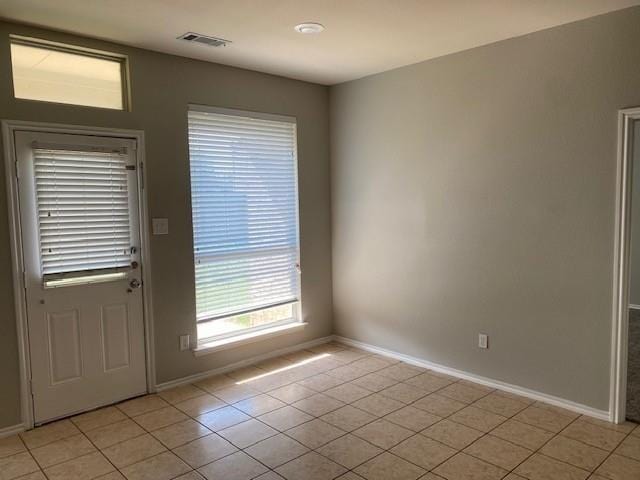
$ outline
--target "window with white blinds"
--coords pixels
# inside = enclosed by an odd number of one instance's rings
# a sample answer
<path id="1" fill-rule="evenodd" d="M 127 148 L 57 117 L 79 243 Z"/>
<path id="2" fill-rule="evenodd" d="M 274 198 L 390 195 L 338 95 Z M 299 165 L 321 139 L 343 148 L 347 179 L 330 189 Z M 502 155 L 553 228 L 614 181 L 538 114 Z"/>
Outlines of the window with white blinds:
<path id="1" fill-rule="evenodd" d="M 124 151 L 85 151 L 48 148 L 34 145 L 33 154 L 40 249 L 41 269 L 44 280 L 76 275 L 85 275 L 90 272 L 103 273 L 112 272 L 130 266 L 131 229 L 129 211 L 128 181 L 126 168 L 128 157 Z"/>
<path id="2" fill-rule="evenodd" d="M 188 118 L 193 227 L 195 255 L 196 310 L 198 323 L 235 318 L 237 324 L 230 330 L 257 327 L 250 312 L 262 312 L 258 323 L 262 325 L 283 318 L 265 312 L 278 312 L 269 308 L 291 304 L 299 299 L 299 269 L 296 144 L 296 126 L 294 122 L 209 111 L 190 109 Z"/>

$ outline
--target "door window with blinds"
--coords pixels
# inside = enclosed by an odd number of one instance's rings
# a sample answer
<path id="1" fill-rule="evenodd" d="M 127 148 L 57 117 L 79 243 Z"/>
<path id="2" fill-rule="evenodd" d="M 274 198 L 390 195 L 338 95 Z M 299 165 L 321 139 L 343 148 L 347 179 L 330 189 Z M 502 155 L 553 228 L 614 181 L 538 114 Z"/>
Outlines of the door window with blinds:
<path id="1" fill-rule="evenodd" d="M 45 287 L 52 287 L 111 280 L 124 278 L 131 267 L 133 238 L 132 232 L 136 227 L 131 202 L 132 191 L 131 177 L 135 168 L 129 149 L 124 147 L 68 146 L 34 142 L 32 146 L 34 190 L 42 281 Z"/>
<path id="2" fill-rule="evenodd" d="M 290 322 L 297 321 L 300 297 L 297 181 L 296 126 L 294 119 L 224 110 L 191 107 L 188 114 L 188 123 L 195 268 L 196 310 L 199 341 L 221 338 Z"/>

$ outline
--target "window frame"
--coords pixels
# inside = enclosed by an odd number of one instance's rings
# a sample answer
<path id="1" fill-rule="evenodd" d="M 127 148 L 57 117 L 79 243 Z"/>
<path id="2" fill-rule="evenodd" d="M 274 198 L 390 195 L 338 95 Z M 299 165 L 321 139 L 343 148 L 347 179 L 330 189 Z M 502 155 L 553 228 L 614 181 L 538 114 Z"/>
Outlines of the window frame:
<path id="1" fill-rule="evenodd" d="M 302 290 L 301 253 L 300 240 L 301 236 L 300 215 L 298 137 L 298 126 L 296 117 L 287 115 L 252 111 L 190 103 L 187 107 L 187 114 L 192 111 L 206 113 L 213 113 L 222 115 L 237 116 L 255 119 L 291 123 L 294 127 L 294 139 L 293 158 L 295 189 L 295 212 L 297 236 L 296 251 L 296 260 L 298 267 L 299 280 L 297 286 L 297 301 L 285 303 L 281 305 L 292 305 L 292 316 L 287 319 L 278 320 L 268 324 L 242 329 L 202 338 L 198 336 L 198 324 L 209 321 L 214 322 L 237 316 L 242 314 L 235 314 L 210 320 L 194 320 L 198 348 L 206 350 L 206 345 L 219 344 L 225 345 L 232 344 L 237 337 L 250 338 L 262 335 L 269 336 L 273 330 L 280 331 L 288 326 L 294 327 L 301 325 L 305 325 L 302 318 Z M 192 244 L 194 275 L 194 282 L 196 262 L 195 246 Z M 260 311 L 275 307 L 272 305 L 252 311 Z M 190 185 L 190 207 L 193 216 L 191 190 Z M 189 131 L 189 126 L 187 117 L 187 136 Z M 190 181 L 191 186 L 191 169 L 189 169 Z M 189 153 L 189 165 L 191 165 L 191 158 Z M 192 242 L 193 240 L 193 223 L 192 226 Z M 242 340 L 238 343 L 243 343 L 247 340 Z"/>
<path id="2" fill-rule="evenodd" d="M 89 48 L 81 46 L 52 41 L 40 38 L 23 36 L 21 35 L 9 34 L 9 44 L 12 94 L 14 100 L 20 101 L 35 102 L 65 106 L 98 109 L 103 110 L 131 112 L 131 92 L 129 65 L 129 59 L 127 55 L 118 53 Z M 17 97 L 15 93 L 14 75 L 13 68 L 13 59 L 11 56 L 11 45 L 19 45 L 92 58 L 100 59 L 113 62 L 117 62 L 120 66 L 120 77 L 122 108 L 113 108 L 96 106 L 77 103 L 67 103 L 48 100 L 43 100 Z"/>

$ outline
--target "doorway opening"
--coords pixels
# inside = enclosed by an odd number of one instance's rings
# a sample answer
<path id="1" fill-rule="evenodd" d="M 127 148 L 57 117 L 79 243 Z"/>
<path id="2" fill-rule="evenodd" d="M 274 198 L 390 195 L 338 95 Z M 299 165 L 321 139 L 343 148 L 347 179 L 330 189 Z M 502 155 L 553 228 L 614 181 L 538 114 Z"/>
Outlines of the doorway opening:
<path id="1" fill-rule="evenodd" d="M 613 333 L 612 337 L 613 347 L 610 405 L 612 422 L 620 423 L 628 419 L 639 421 L 640 417 L 640 177 L 640 108 L 620 110 L 619 118 L 617 184 L 615 232 L 614 272 Z"/>

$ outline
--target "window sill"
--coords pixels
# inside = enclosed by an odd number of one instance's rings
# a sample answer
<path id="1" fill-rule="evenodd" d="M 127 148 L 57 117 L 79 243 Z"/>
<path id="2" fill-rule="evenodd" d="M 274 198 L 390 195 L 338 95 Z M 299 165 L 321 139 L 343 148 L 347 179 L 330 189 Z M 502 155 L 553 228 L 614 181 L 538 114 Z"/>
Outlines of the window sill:
<path id="1" fill-rule="evenodd" d="M 280 325 L 265 329 L 218 340 L 200 344 L 193 350 L 194 356 L 198 357 L 212 353 L 237 347 L 243 345 L 265 340 L 273 337 L 296 332 L 301 330 L 308 324 L 305 322 L 293 322 L 284 325 Z"/>

